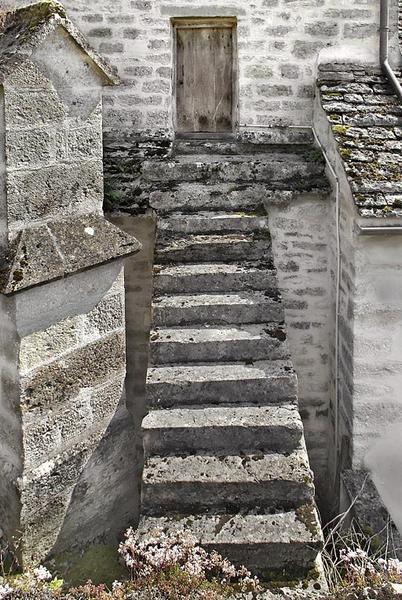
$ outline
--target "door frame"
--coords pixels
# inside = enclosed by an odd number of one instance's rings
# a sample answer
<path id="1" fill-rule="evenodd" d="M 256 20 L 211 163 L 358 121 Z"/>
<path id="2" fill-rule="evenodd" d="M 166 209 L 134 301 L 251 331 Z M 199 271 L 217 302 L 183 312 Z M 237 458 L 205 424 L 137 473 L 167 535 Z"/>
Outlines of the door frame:
<path id="1" fill-rule="evenodd" d="M 174 133 L 176 138 L 218 138 L 233 137 L 238 128 L 238 102 L 239 94 L 238 71 L 237 23 L 237 17 L 171 17 L 171 22 L 173 45 L 172 92 L 172 100 L 173 104 L 172 108 L 173 124 Z M 177 29 L 196 29 L 198 28 L 228 28 L 232 30 L 232 132 L 222 133 L 218 133 L 177 132 L 177 126 L 178 117 L 177 112 Z"/>

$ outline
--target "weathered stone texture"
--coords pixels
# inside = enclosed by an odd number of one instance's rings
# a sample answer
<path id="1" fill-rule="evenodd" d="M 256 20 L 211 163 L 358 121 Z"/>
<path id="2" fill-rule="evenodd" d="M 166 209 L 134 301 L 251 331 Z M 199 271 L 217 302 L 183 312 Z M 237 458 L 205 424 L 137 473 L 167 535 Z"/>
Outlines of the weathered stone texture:
<path id="1" fill-rule="evenodd" d="M 299 399 L 311 464 L 316 476 L 318 494 L 324 499 L 327 480 L 328 440 L 329 430 L 328 413 L 329 409 L 331 380 L 329 341 L 332 335 L 333 318 L 331 307 L 330 266 L 330 240 L 333 221 L 327 196 L 310 195 L 307 193 L 290 201 L 273 203 L 267 200 L 266 205 L 270 218 L 270 226 L 273 242 L 273 248 L 285 310 L 285 318 L 288 328 L 288 338 L 289 346 L 299 382 Z"/>
<path id="2" fill-rule="evenodd" d="M 169 69 L 173 59 L 173 53 L 170 18 L 184 16 L 234 16 L 238 18 L 239 81 L 240 85 L 239 120 L 240 125 L 277 125 L 286 123 L 305 124 L 312 120 L 312 98 L 301 98 L 296 107 L 286 104 L 286 98 L 298 98 L 300 87 L 313 85 L 312 65 L 321 50 L 333 47 L 355 53 L 373 55 L 377 52 L 378 38 L 378 6 L 363 5 L 356 0 L 346 9 L 340 9 L 335 0 L 307 0 L 299 11 L 292 10 L 287 0 L 280 0 L 267 6 L 265 0 L 258 0 L 247 6 L 240 0 L 229 3 L 206 0 L 196 7 L 193 0 L 138 3 L 128 0 L 122 0 L 117 4 L 102 0 L 96 3 L 96 13 L 92 12 L 93 4 L 84 0 L 76 1 L 66 0 L 65 5 L 70 16 L 84 30 L 95 47 L 114 63 L 125 85 L 118 91 L 108 95 L 105 111 L 106 130 L 172 130 L 172 94 Z M 283 72 L 282 64 L 292 65 L 291 78 Z M 274 96 L 278 99 L 271 106 L 265 102 Z M 127 100 L 132 96 L 136 97 L 135 104 Z M 154 105 L 157 96 L 159 106 Z"/>
<path id="3" fill-rule="evenodd" d="M 16 540 L 21 566 L 37 564 L 66 544 L 61 532 L 76 487 L 80 482 L 84 468 L 109 430 L 118 410 L 120 422 L 125 408 L 123 394 L 126 370 L 125 297 L 122 257 L 139 250 L 140 244 L 105 220 L 103 213 L 102 119 L 101 92 L 103 83 L 113 81 L 113 77 L 74 29 L 58 5 L 47 2 L 9 13 L 0 41 L 0 78 L 1 90 L 0 139 L 1 181 L 0 198 L 4 224 L 1 265 L 1 307 L 0 409 L 1 415 L 0 476 L 0 537 L 5 544 Z M 76 521 L 75 543 L 79 546 L 105 535 L 115 535 L 127 524 L 128 503 L 123 511 L 113 511 L 120 483 L 124 478 L 114 458 L 104 464 L 116 486 L 98 526 Z M 107 446 L 116 434 L 109 434 L 104 442 Z M 95 515 L 86 513 L 90 522 Z"/>
<path id="4" fill-rule="evenodd" d="M 327 114 L 349 182 L 359 214 L 363 217 L 400 217 L 402 213 L 402 188 L 400 178 L 402 159 L 400 139 L 402 135 L 402 110 L 399 101 L 390 84 L 379 68 L 367 67 L 351 64 L 329 64 L 320 66 L 318 85 L 322 107 Z"/>
<path id="5" fill-rule="evenodd" d="M 102 112 L 100 99 L 91 114 L 84 118 L 71 115 L 61 100 L 55 88 L 47 81 L 43 85 L 43 76 L 33 61 L 26 61 L 7 83 L 5 90 L 6 156 L 8 170 L 7 187 L 8 216 L 10 231 L 14 234 L 30 221 L 49 219 L 79 212 L 101 212 L 103 199 L 102 173 L 103 175 L 101 134 L 102 128 Z M 25 87 L 28 78 L 33 79 L 31 87 Z"/>
<path id="6" fill-rule="evenodd" d="M 52 548 L 57 538 L 75 486 L 87 461 L 110 424 L 122 395 L 125 376 L 124 359 L 125 340 L 124 323 L 124 281 L 122 271 L 108 293 L 88 312 L 60 321 L 46 329 L 34 332 L 22 338 L 20 350 L 22 426 L 24 450 L 24 463 L 20 481 L 21 499 L 23 507 L 21 527 L 24 532 L 24 556 L 35 561 L 46 555 Z M 104 315 L 101 329 L 98 324 L 100 314 Z M 56 515 L 51 513 L 56 506 Z"/>

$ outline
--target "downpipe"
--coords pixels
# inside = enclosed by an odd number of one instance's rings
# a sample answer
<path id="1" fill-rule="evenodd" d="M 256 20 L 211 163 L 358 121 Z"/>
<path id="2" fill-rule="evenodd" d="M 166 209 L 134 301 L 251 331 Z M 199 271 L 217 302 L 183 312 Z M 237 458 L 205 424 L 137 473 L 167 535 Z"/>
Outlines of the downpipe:
<path id="1" fill-rule="evenodd" d="M 390 32 L 389 23 L 389 0 L 381 0 L 380 9 L 380 62 L 382 70 L 390 82 L 400 102 L 402 102 L 402 87 L 391 66 L 389 63 L 389 30 Z"/>

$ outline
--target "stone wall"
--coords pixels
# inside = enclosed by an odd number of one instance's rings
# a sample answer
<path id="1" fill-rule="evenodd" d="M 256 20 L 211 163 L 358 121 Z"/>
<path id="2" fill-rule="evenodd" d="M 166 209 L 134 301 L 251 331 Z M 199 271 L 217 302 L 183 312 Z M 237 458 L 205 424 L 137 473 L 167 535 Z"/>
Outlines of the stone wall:
<path id="1" fill-rule="evenodd" d="M 124 280 L 121 264 L 117 264 L 31 290 L 16 298 L 17 328 L 21 339 L 19 355 L 24 464 L 20 485 L 22 508 L 20 529 L 24 531 L 24 554 L 27 559 L 39 560 L 52 550 L 60 532 L 74 490 L 84 466 L 108 428 L 122 395 L 125 377 Z M 82 541 L 86 523 L 75 518 L 75 543 Z"/>
<path id="2" fill-rule="evenodd" d="M 94 96 L 91 109 L 77 114 L 71 111 L 56 88 L 40 71 L 34 61 L 27 61 L 8 78 L 5 93 L 6 130 L 7 190 L 7 212 L 10 235 L 14 235 L 31 221 L 47 220 L 65 215 L 74 215 L 85 212 L 101 213 L 103 201 L 103 182 L 102 118 L 102 107 L 100 93 L 93 87 Z M 41 59 L 40 53 L 36 60 Z"/>
<path id="3" fill-rule="evenodd" d="M 402 432 L 402 406 L 400 391 L 402 383 L 401 302 L 402 280 L 399 251 L 402 247 L 402 237 L 379 234 L 369 236 L 360 234 L 360 227 L 385 225 L 384 219 L 366 219 L 359 217 L 340 155 L 326 115 L 322 109 L 317 96 L 315 111 L 315 126 L 339 181 L 340 251 L 339 353 L 338 397 L 335 393 L 335 377 L 334 348 L 332 352 L 333 370 L 333 391 L 331 395 L 331 417 L 333 442 L 330 446 L 329 467 L 334 480 L 339 479 L 339 473 L 345 469 L 369 469 L 382 498 L 399 527 L 402 522 L 402 514 L 400 509 L 401 479 L 395 476 L 401 469 L 400 448 L 400 439 Z M 336 252 L 332 262 L 336 269 Z M 401 225 L 397 220 L 388 224 Z M 336 251 L 336 239 L 332 245 Z"/>
<path id="4" fill-rule="evenodd" d="M 356 251 L 356 292 L 354 310 L 355 327 L 354 362 L 354 420 L 353 443 L 353 468 L 370 468 L 375 484 L 395 521 L 402 532 L 402 515 L 401 502 L 402 484 L 400 475 L 402 467 L 401 448 L 402 424 L 402 284 L 401 256 L 402 248 L 402 236 L 359 236 Z"/>
<path id="5" fill-rule="evenodd" d="M 161 1 L 141 0 L 73 0 L 64 2 L 71 17 L 87 35 L 93 45 L 115 65 L 124 83 L 119 92 L 111 91 L 105 98 L 105 122 L 107 131 L 171 130 L 172 124 L 172 35 L 169 18 L 183 16 L 234 16 L 238 17 L 239 93 L 239 124 L 244 125 L 274 125 L 286 123 L 310 123 L 312 115 L 312 97 L 315 66 L 319 52 L 328 49 L 334 56 L 334 47 L 337 55 L 360 56 L 376 63 L 378 51 L 379 4 L 373 0 L 354 0 L 348 3 L 340 3 L 333 0 L 304 0 L 300 2 L 285 0 L 256 0 L 246 5 L 242 0 L 220 3 L 215 0 L 205 0 L 196 3 L 192 0 L 165 0 Z M 396 24 L 396 1 L 391 22 Z"/>
<path id="6" fill-rule="evenodd" d="M 99 453 L 106 444 L 125 408 L 123 394 L 126 372 L 125 303 L 123 257 L 139 251 L 140 243 L 106 221 L 103 212 L 102 116 L 102 85 L 113 81 L 101 61 L 94 63 L 80 34 L 73 38 L 74 29 L 54 3 L 46 3 L 9 14 L 0 45 L 2 70 L 0 120 L 0 202 L 4 231 L 0 270 L 0 307 L 1 369 L 0 398 L 1 427 L 0 464 L 0 543 L 15 545 L 22 566 L 35 565 L 72 544 L 81 546 L 94 539 L 116 537 L 135 512 L 128 507 L 133 503 L 131 469 L 115 451 L 100 459 Z M 99 492 L 94 503 L 93 487 Z M 128 426 L 123 433 L 128 443 Z"/>
<path id="7" fill-rule="evenodd" d="M 332 329 L 330 333 L 330 383 L 328 466 L 330 480 L 338 487 L 340 471 L 351 466 L 352 456 L 353 422 L 354 348 L 354 318 L 355 278 L 355 241 L 354 224 L 356 213 L 352 196 L 349 186 L 326 115 L 321 107 L 319 99 L 316 95 L 314 110 L 314 126 L 319 139 L 325 149 L 326 155 L 334 171 L 336 180 L 332 172 L 328 170 L 328 175 L 333 187 L 332 225 L 329 242 L 331 277 L 330 292 L 332 297 L 331 312 Z M 336 304 L 337 287 L 339 287 L 338 307 Z M 338 201 L 335 200 L 338 189 Z M 338 310 L 338 319 L 335 318 Z M 338 220 L 338 231 L 336 226 Z"/>
<path id="8" fill-rule="evenodd" d="M 290 350 L 299 381 L 299 399 L 301 415 L 304 423 L 310 462 L 316 476 L 317 490 L 322 501 L 326 499 L 328 447 L 328 418 L 331 382 L 329 345 L 333 331 L 333 320 L 331 312 L 330 263 L 330 248 L 331 232 L 334 225 L 332 218 L 331 203 L 328 196 L 307 193 L 287 204 L 267 205 L 273 242 L 273 248 L 278 275 L 280 289 L 283 294 Z"/>

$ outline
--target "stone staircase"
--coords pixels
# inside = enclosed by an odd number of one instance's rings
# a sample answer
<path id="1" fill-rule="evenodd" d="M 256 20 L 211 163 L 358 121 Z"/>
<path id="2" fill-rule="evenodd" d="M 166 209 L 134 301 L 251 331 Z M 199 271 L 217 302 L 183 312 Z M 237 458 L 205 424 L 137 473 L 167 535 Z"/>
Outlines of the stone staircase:
<path id="1" fill-rule="evenodd" d="M 140 530 L 144 534 L 153 529 L 189 529 L 206 549 L 214 549 L 268 581 L 313 579 L 323 538 L 314 503 L 314 488 L 297 401 L 297 380 L 289 354 L 283 308 L 273 261 L 268 220 L 261 203 L 270 190 L 290 192 L 327 188 L 321 157 L 309 147 L 255 147 L 228 142 L 220 145 L 213 142 L 180 142 L 172 159 L 150 162 L 144 165 L 144 177 L 155 185 L 150 200 L 159 215 L 151 344 L 151 365 L 148 372 L 147 395 L 150 411 L 143 423 L 145 459 Z"/>

